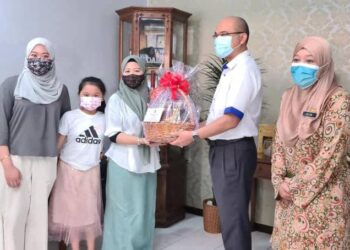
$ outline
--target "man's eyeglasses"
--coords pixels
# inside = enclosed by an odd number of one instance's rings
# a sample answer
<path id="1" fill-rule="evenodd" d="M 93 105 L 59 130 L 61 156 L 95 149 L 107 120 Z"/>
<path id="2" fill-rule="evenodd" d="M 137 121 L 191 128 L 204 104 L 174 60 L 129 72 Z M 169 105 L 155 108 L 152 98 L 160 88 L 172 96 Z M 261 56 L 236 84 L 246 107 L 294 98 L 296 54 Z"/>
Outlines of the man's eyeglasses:
<path id="1" fill-rule="evenodd" d="M 246 32 L 224 32 L 219 34 L 215 33 L 211 36 L 214 38 L 217 38 L 219 36 L 225 36 L 239 34 L 244 33 Z"/>

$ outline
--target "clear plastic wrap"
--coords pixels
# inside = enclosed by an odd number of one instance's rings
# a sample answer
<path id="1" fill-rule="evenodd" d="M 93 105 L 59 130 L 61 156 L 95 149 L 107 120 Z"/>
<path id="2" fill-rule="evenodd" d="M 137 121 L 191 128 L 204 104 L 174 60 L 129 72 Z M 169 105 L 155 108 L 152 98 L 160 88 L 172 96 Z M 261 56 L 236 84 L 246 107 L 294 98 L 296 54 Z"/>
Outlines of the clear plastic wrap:
<path id="1" fill-rule="evenodd" d="M 147 112 L 143 123 L 145 136 L 149 141 L 157 143 L 168 143 L 175 139 L 174 133 L 183 130 L 192 130 L 198 127 L 198 120 L 199 116 L 196 107 L 189 94 L 191 82 L 194 78 L 197 71 L 196 68 L 189 67 L 180 62 L 176 62 L 172 68 L 167 70 L 161 69 L 159 70 L 160 74 L 159 86 L 151 91 L 151 97 Z"/>

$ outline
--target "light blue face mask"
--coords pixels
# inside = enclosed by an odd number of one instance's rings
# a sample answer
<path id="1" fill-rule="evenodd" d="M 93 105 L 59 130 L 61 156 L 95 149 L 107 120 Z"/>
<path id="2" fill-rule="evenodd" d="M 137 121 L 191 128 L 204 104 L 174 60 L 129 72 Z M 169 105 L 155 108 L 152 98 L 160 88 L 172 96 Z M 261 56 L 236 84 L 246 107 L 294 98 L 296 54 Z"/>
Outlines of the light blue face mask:
<path id="1" fill-rule="evenodd" d="M 319 70 L 319 66 L 311 64 L 303 63 L 292 63 L 290 70 L 294 83 L 302 89 L 306 89 L 315 84 L 318 79 L 317 78 L 317 74 Z"/>
<path id="2" fill-rule="evenodd" d="M 234 50 L 231 46 L 232 42 L 232 36 L 228 35 L 226 36 L 217 36 L 214 41 L 214 45 L 215 53 L 219 58 L 224 58 L 230 55 Z"/>

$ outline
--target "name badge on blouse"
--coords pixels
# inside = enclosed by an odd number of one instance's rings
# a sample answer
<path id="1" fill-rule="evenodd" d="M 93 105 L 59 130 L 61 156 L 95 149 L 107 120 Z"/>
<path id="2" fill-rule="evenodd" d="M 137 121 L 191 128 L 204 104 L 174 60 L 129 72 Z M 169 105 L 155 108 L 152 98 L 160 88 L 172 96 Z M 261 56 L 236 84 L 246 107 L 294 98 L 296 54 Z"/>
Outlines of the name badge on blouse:
<path id="1" fill-rule="evenodd" d="M 303 113 L 303 117 L 304 116 L 312 118 L 316 117 L 317 113 L 308 111 L 304 111 Z"/>

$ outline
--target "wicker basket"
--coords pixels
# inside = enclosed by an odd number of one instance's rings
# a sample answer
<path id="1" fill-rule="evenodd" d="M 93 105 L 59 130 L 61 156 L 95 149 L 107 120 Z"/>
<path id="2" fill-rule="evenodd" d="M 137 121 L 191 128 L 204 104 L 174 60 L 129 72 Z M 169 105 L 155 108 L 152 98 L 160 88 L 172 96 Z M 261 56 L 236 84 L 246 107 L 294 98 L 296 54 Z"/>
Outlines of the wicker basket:
<path id="1" fill-rule="evenodd" d="M 155 123 L 144 123 L 144 132 L 147 139 L 148 140 L 152 142 L 161 143 L 167 143 L 172 141 L 176 138 L 171 133 L 183 130 L 192 130 L 196 127 L 194 123 L 172 123 L 165 121 L 161 121 L 163 122 Z"/>
<path id="2" fill-rule="evenodd" d="M 190 104 L 189 96 L 184 94 L 181 90 L 178 90 L 180 94 L 184 97 L 185 104 L 188 108 L 190 112 L 190 121 L 186 122 L 178 123 L 174 123 L 166 120 L 158 122 L 143 122 L 144 132 L 147 140 L 152 142 L 159 143 L 168 143 L 177 138 L 172 133 L 177 132 L 183 130 L 191 130 L 195 129 L 196 125 L 195 120 L 195 116 L 191 107 L 191 102 Z"/>
<path id="3" fill-rule="evenodd" d="M 221 231 L 219 215 L 218 207 L 213 205 L 208 204 L 208 201 L 212 201 L 212 199 L 205 199 L 203 202 L 203 217 L 204 229 L 206 232 L 216 234 L 221 233 Z"/>

